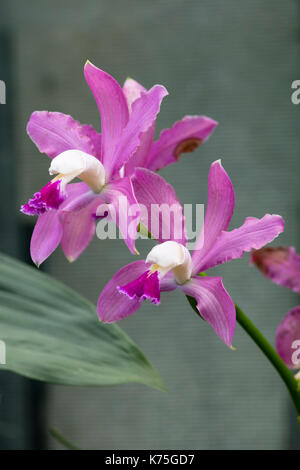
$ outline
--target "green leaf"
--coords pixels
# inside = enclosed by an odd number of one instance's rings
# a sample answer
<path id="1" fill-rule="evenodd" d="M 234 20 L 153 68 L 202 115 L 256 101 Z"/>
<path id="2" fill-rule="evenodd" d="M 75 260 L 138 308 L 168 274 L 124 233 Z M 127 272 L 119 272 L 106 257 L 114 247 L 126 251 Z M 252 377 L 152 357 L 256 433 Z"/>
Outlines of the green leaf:
<path id="1" fill-rule="evenodd" d="M 0 370 L 10 370 L 28 377 L 56 384 L 86 386 L 114 385 L 129 382 L 139 382 L 159 389 L 166 390 L 161 377 L 130 338 L 116 324 L 106 324 L 99 322 L 95 306 L 73 290 L 38 270 L 0 253 L 0 339 L 6 343 L 6 365 L 1 365 Z"/>
<path id="2" fill-rule="evenodd" d="M 70 450 L 80 450 L 79 448 L 66 438 L 57 430 L 51 427 L 49 431 L 51 436 L 56 440 L 63 446 L 67 449 Z"/>

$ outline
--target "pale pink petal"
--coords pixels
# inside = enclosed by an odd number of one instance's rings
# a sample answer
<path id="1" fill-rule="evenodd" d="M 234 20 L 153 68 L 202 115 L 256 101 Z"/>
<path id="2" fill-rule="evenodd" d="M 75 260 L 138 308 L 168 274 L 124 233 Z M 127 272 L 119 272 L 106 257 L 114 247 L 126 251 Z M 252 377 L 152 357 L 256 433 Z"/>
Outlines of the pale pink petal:
<path id="1" fill-rule="evenodd" d="M 246 218 L 244 224 L 238 228 L 228 232 L 225 231 L 221 233 L 211 250 L 207 253 L 206 257 L 202 260 L 201 270 L 205 270 L 215 266 L 243 256 L 244 252 L 248 252 L 254 249 L 258 249 L 275 239 L 278 235 L 284 231 L 284 222 L 281 216 L 267 214 L 261 219 L 250 217 Z"/>
<path id="2" fill-rule="evenodd" d="M 123 89 L 123 91 L 130 111 L 131 113 L 132 104 L 140 97 L 142 92 L 146 92 L 147 90 L 139 83 L 133 79 L 129 78 L 124 82 Z"/>
<path id="3" fill-rule="evenodd" d="M 170 164 L 177 162 L 182 154 L 183 153 L 191 152 L 207 140 L 217 125 L 217 122 L 212 119 L 205 116 L 186 116 L 180 121 L 175 122 L 172 128 L 163 130 L 161 133 L 159 138 L 153 145 L 147 161 L 147 167 L 152 170 L 156 171 Z"/>
<path id="4" fill-rule="evenodd" d="M 100 202 L 95 200 L 84 208 L 78 211 L 68 212 L 63 212 L 62 217 L 62 221 L 63 233 L 61 243 L 62 250 L 69 261 L 75 261 L 79 256 L 87 247 L 92 240 L 95 233 L 96 223 L 95 213 Z"/>
<path id="5" fill-rule="evenodd" d="M 99 199 L 103 202 L 112 205 L 116 216 L 115 221 L 119 228 L 123 238 L 129 249 L 133 254 L 137 254 L 135 247 L 135 241 L 140 218 L 140 209 L 134 194 L 133 187 L 130 178 L 125 177 L 110 182 L 100 194 Z"/>
<path id="6" fill-rule="evenodd" d="M 27 130 L 28 134 L 32 140 L 37 146 L 40 152 L 45 153 L 51 158 L 55 157 L 66 150 L 75 149 L 80 150 L 96 157 L 100 159 L 100 147 L 101 137 L 91 125 L 83 125 L 76 121 L 71 116 L 56 112 L 40 111 L 35 111 L 32 114 L 27 125 Z"/>
<path id="7" fill-rule="evenodd" d="M 111 323 L 121 320 L 129 316 L 138 310 L 141 305 L 141 301 L 135 298 L 131 299 L 127 296 L 119 292 L 118 287 L 129 283 L 133 281 L 143 274 L 147 270 L 147 266 L 144 260 L 138 260 L 120 269 L 103 289 L 98 300 L 97 308 L 99 319 L 104 322 Z"/>
<path id="8" fill-rule="evenodd" d="M 135 196 L 139 204 L 143 206 L 141 209 L 141 221 L 155 239 L 161 242 L 169 240 L 174 240 L 184 245 L 186 244 L 186 237 L 184 225 L 184 219 L 183 210 L 181 205 L 177 198 L 173 187 L 169 184 L 159 175 L 147 169 L 137 168 L 132 180 Z"/>
<path id="9" fill-rule="evenodd" d="M 180 286 L 186 295 L 190 296 L 196 299 L 197 303 L 197 308 L 201 316 L 205 320 L 211 325 L 219 337 L 230 347 L 232 344 L 236 321 L 236 313 L 234 304 L 228 293 L 225 289 L 222 282 L 222 278 L 218 277 L 194 277 L 184 285 Z"/>
<path id="10" fill-rule="evenodd" d="M 265 276 L 269 278 L 275 283 L 291 289 L 295 292 L 300 293 L 300 255 L 297 254 L 294 247 L 270 247 L 262 248 L 253 252 L 251 260 L 261 271 Z"/>
<path id="11" fill-rule="evenodd" d="M 122 89 L 113 77 L 93 65 L 88 61 L 84 68 L 84 72 L 86 80 L 92 92 L 98 106 L 101 116 L 101 124 L 102 136 L 101 140 L 102 156 L 102 162 L 109 175 L 112 171 L 114 164 L 113 156 L 123 130 L 127 123 L 129 118 L 129 113 L 127 103 Z"/>
<path id="12" fill-rule="evenodd" d="M 156 85 L 148 91 L 142 94 L 132 105 L 132 111 L 129 122 L 123 132 L 113 157 L 110 162 L 109 167 L 105 166 L 105 168 L 108 172 L 108 174 L 112 174 L 118 171 L 129 159 L 134 153 L 140 145 L 140 141 L 143 133 L 147 131 L 154 123 L 157 115 L 159 112 L 162 99 L 168 94 L 166 89 L 160 85 Z"/>
<path id="13" fill-rule="evenodd" d="M 300 369 L 300 306 L 295 306 L 292 310 L 288 312 L 279 325 L 276 334 L 276 348 L 279 355 L 284 362 L 289 367 L 293 369 Z"/>
<path id="14" fill-rule="evenodd" d="M 212 247 L 223 230 L 227 230 L 231 220 L 234 209 L 235 199 L 234 189 L 230 179 L 219 160 L 213 163 L 210 168 L 208 184 L 208 195 L 204 226 L 197 240 L 195 249 L 193 253 L 193 273 L 199 273 L 202 267 L 203 259 Z"/>
<path id="15" fill-rule="evenodd" d="M 39 267 L 45 259 L 46 260 L 58 246 L 61 240 L 62 234 L 62 226 L 59 219 L 59 211 L 53 210 L 43 214 L 39 216 L 34 229 L 31 240 L 30 249 L 31 257 L 34 263 Z"/>

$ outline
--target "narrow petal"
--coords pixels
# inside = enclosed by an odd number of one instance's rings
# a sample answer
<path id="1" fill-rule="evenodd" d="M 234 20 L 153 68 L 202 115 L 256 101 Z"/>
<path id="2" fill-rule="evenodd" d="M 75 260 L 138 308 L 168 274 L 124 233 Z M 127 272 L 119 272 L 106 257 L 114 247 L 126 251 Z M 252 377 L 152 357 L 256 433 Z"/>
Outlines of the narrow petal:
<path id="1" fill-rule="evenodd" d="M 244 252 L 248 252 L 254 249 L 258 249 L 275 239 L 278 235 L 284 231 L 284 220 L 279 215 L 273 215 L 267 214 L 261 219 L 250 217 L 246 218 L 244 224 L 238 228 L 228 232 L 225 231 L 221 233 L 216 242 L 205 258 L 202 262 L 201 270 L 205 270 L 215 266 L 243 256 Z"/>
<path id="2" fill-rule="evenodd" d="M 295 292 L 300 293 L 300 255 L 297 254 L 294 247 L 267 247 L 253 251 L 251 260 L 261 271 L 265 276 L 269 278 L 275 283 L 291 289 Z"/>
<path id="3" fill-rule="evenodd" d="M 112 159 L 110 161 L 108 166 L 105 165 L 105 168 L 108 173 L 112 174 L 119 170 L 129 159 L 134 153 L 140 145 L 141 136 L 145 132 L 152 126 L 160 109 L 160 105 L 163 98 L 168 94 L 166 89 L 160 85 L 156 85 L 148 91 L 142 94 L 132 105 L 132 111 L 129 122 L 123 132 Z"/>
<path id="4" fill-rule="evenodd" d="M 135 298 L 131 299 L 125 295 L 119 292 L 118 287 L 129 283 L 143 274 L 147 268 L 144 260 L 139 260 L 125 266 L 117 272 L 114 276 L 104 288 L 101 293 L 99 298 L 97 307 L 99 319 L 104 322 L 111 323 L 121 320 L 129 316 L 135 312 L 140 308 L 141 304 L 140 300 Z"/>
<path id="5" fill-rule="evenodd" d="M 122 89 L 113 77 L 99 69 L 89 62 L 87 62 L 84 68 L 84 72 L 86 80 L 92 92 L 98 106 L 101 116 L 101 122 L 102 136 L 101 141 L 102 157 L 102 161 L 106 170 L 110 173 L 113 166 L 112 159 L 118 142 L 123 130 L 127 123 L 129 118 L 129 113 L 127 103 Z"/>
<path id="6" fill-rule="evenodd" d="M 194 267 L 193 272 L 197 273 L 201 271 L 204 258 L 213 246 L 222 231 L 227 230 L 233 215 L 235 200 L 234 188 L 228 175 L 221 164 L 220 159 L 211 165 L 208 184 L 208 195 L 204 226 L 196 243 L 195 249 L 193 253 L 193 263 Z"/>
<path id="7" fill-rule="evenodd" d="M 147 160 L 150 150 L 152 146 L 155 132 L 155 122 L 148 130 L 142 133 L 139 146 L 133 154 L 125 165 L 125 176 L 131 176 L 134 172 L 137 167 L 147 167 Z"/>
<path id="8" fill-rule="evenodd" d="M 180 287 L 186 295 L 190 296 L 196 299 L 197 303 L 197 308 L 201 316 L 205 320 L 211 325 L 217 334 L 229 347 L 231 346 L 235 328 L 236 318 L 236 313 L 234 304 L 228 293 L 225 289 L 222 282 L 222 278 L 218 277 L 194 277 L 188 282 Z"/>
<path id="9" fill-rule="evenodd" d="M 156 171 L 178 161 L 182 153 L 192 152 L 200 145 L 206 141 L 216 127 L 218 123 L 212 119 L 205 116 L 185 116 L 182 120 L 175 123 L 172 128 L 163 130 L 160 135 L 159 139 L 155 142 L 151 150 L 147 163 L 147 167 L 152 170 Z"/>
<path id="10" fill-rule="evenodd" d="M 30 247 L 31 257 L 34 263 L 38 266 L 52 254 L 60 243 L 62 235 L 62 227 L 59 218 L 59 211 L 55 210 L 44 213 L 39 216 L 37 221 L 32 235 Z"/>
<path id="11" fill-rule="evenodd" d="M 41 153 L 45 153 L 51 158 L 55 157 L 66 150 L 77 149 L 100 158 L 100 147 L 101 137 L 91 125 L 81 125 L 78 121 L 74 120 L 71 116 L 56 112 L 40 111 L 35 111 L 31 116 L 27 125 L 27 131 L 29 136 L 36 145 Z"/>
<path id="12" fill-rule="evenodd" d="M 177 198 L 173 187 L 169 184 L 159 175 L 147 169 L 137 168 L 132 179 L 135 196 L 139 204 L 144 206 L 141 212 L 141 221 L 155 239 L 162 243 L 168 240 L 172 240 L 185 245 L 186 243 L 186 235 L 185 231 L 183 210 L 181 205 Z"/>
<path id="13" fill-rule="evenodd" d="M 110 183 L 105 188 L 99 196 L 102 201 L 109 204 L 112 204 L 116 217 L 115 221 L 119 228 L 123 238 L 132 254 L 137 254 L 135 247 L 135 241 L 140 218 L 140 211 L 138 203 L 134 194 L 133 187 L 130 178 L 125 177 L 117 180 L 114 180 Z"/>
<path id="14" fill-rule="evenodd" d="M 293 369 L 300 369 L 300 306 L 295 306 L 292 310 L 288 312 L 279 325 L 276 334 L 276 348 L 279 355 L 284 362 L 289 367 Z"/>
<path id="15" fill-rule="evenodd" d="M 123 91 L 128 105 L 129 110 L 131 113 L 132 105 L 139 97 L 140 97 L 142 93 L 148 91 L 142 85 L 135 80 L 130 78 L 128 78 L 124 83 L 123 87 Z"/>
<path id="16" fill-rule="evenodd" d="M 96 221 L 95 215 L 98 204 L 99 206 L 99 201 L 95 200 L 93 202 L 81 210 L 73 212 L 63 212 L 62 217 L 62 221 L 63 233 L 61 241 L 61 246 L 65 255 L 70 262 L 75 261 L 79 256 L 87 247 L 92 240 L 95 233 Z"/>

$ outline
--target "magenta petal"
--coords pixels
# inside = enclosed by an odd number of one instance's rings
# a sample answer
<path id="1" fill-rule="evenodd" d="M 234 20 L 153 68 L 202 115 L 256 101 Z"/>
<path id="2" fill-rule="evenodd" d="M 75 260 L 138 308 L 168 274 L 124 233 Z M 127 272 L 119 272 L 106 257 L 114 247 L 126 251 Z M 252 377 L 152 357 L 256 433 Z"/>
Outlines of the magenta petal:
<path id="1" fill-rule="evenodd" d="M 275 283 L 291 289 L 295 292 L 300 293 L 300 257 L 296 252 L 294 247 L 267 247 L 253 251 L 251 259 L 266 277 L 270 278 Z"/>
<path id="2" fill-rule="evenodd" d="M 160 302 L 160 292 L 158 272 L 156 270 L 153 274 L 148 270 L 136 279 L 125 285 L 118 286 L 118 291 L 126 295 L 131 299 L 138 299 L 144 301 L 147 299 L 151 300 L 152 303 L 158 305 Z"/>
<path id="3" fill-rule="evenodd" d="M 172 128 L 163 130 L 160 135 L 159 139 L 154 143 L 148 159 L 147 166 L 151 170 L 156 171 L 170 164 L 177 162 L 180 157 L 183 153 L 191 152 L 207 140 L 217 125 L 218 123 L 212 119 L 205 116 L 185 116 L 182 120 L 175 122 Z"/>
<path id="4" fill-rule="evenodd" d="M 228 175 L 219 161 L 215 161 L 211 166 L 209 174 L 208 189 L 208 195 L 206 211 L 204 223 L 204 229 L 197 240 L 195 249 L 192 256 L 194 269 L 193 270 L 194 274 L 200 272 L 204 258 L 216 241 L 221 232 L 228 229 L 234 210 L 235 199 L 234 188 Z"/>
<path id="5" fill-rule="evenodd" d="M 66 150 L 77 149 L 100 158 L 100 148 L 101 136 L 94 129 L 91 125 L 81 125 L 78 121 L 74 120 L 71 116 L 56 112 L 40 111 L 35 111 L 31 116 L 27 125 L 27 130 L 28 134 L 32 140 L 37 146 L 40 152 L 45 153 L 51 158 L 55 157 Z"/>
<path id="6" fill-rule="evenodd" d="M 62 184 L 60 179 L 54 182 L 50 182 L 42 188 L 39 192 L 35 193 L 33 197 L 25 204 L 21 206 L 21 212 L 28 215 L 41 215 L 50 210 L 54 209 L 58 209 L 67 197 L 67 194 L 63 188 L 62 190 Z"/>
<path id="7" fill-rule="evenodd" d="M 276 348 L 279 355 L 284 362 L 289 367 L 293 369 L 300 369 L 300 306 L 297 306 L 287 313 L 279 325 L 276 334 Z"/>
<path id="8" fill-rule="evenodd" d="M 106 203 L 112 204 L 116 217 L 115 221 L 119 228 L 123 238 L 129 249 L 134 254 L 136 254 L 135 241 L 140 218 L 140 211 L 138 203 L 134 194 L 133 187 L 130 178 L 125 177 L 110 182 L 100 194 L 99 198 Z"/>
<path id="9" fill-rule="evenodd" d="M 102 137 L 101 141 L 102 149 L 102 162 L 108 174 L 112 172 L 114 164 L 113 158 L 117 144 L 121 136 L 122 132 L 128 121 L 129 117 L 129 112 L 125 97 L 122 89 L 115 79 L 89 62 L 87 62 L 84 68 L 84 72 L 86 80 L 92 92 L 98 106 L 101 116 L 101 121 Z"/>
<path id="10" fill-rule="evenodd" d="M 143 86 L 133 79 L 129 78 L 127 78 L 123 86 L 123 90 L 128 106 L 130 112 L 132 108 L 132 104 L 140 97 L 142 93 L 147 91 Z"/>
<path id="11" fill-rule="evenodd" d="M 129 122 L 123 132 L 120 140 L 118 144 L 114 155 L 109 167 L 105 166 L 107 171 L 112 174 L 119 170 L 129 159 L 134 153 L 140 145 L 141 136 L 145 132 L 152 126 L 160 109 L 160 105 L 162 100 L 168 93 L 164 87 L 160 85 L 156 85 L 148 91 L 142 94 L 132 105 L 132 111 Z"/>
<path id="12" fill-rule="evenodd" d="M 200 314 L 213 328 L 217 334 L 229 347 L 231 346 L 235 328 L 236 318 L 236 313 L 234 303 L 223 285 L 222 278 L 218 277 L 195 277 L 181 287 L 185 294 L 195 298 L 197 302 L 197 308 Z"/>
<path id="13" fill-rule="evenodd" d="M 132 179 L 133 187 L 136 198 L 139 204 L 143 205 L 146 210 L 141 210 L 141 223 L 147 228 L 154 238 L 161 242 L 169 240 L 173 240 L 185 245 L 186 239 L 183 210 L 181 205 L 177 198 L 173 187 L 169 184 L 159 175 L 147 169 L 137 168 Z M 160 216 L 156 209 L 159 205 L 163 205 Z"/>
<path id="14" fill-rule="evenodd" d="M 267 214 L 261 219 L 250 217 L 246 218 L 244 224 L 238 228 L 228 232 L 225 231 L 221 233 L 213 247 L 202 261 L 201 269 L 202 271 L 237 258 L 241 258 L 245 252 L 249 252 L 253 249 L 258 249 L 275 239 L 278 235 L 284 231 L 284 220 L 279 215 L 273 215 Z"/>
<path id="15" fill-rule="evenodd" d="M 140 299 L 131 299 L 118 291 L 118 286 L 129 283 L 144 273 L 147 268 L 144 260 L 140 260 L 129 264 L 118 271 L 104 288 L 101 293 L 99 298 L 97 307 L 99 319 L 106 323 L 116 322 L 129 316 L 135 312 L 140 308 L 141 304 Z"/>
<path id="16" fill-rule="evenodd" d="M 126 176 L 131 176 L 134 172 L 137 167 L 147 167 L 147 160 L 150 150 L 152 146 L 155 132 L 155 124 L 153 124 L 149 129 L 142 134 L 140 138 L 140 143 L 137 149 L 126 163 L 124 168 Z"/>
<path id="17" fill-rule="evenodd" d="M 34 263 L 38 266 L 46 259 L 50 256 L 60 243 L 62 235 L 62 227 L 59 218 L 59 211 L 53 210 L 39 216 L 37 221 L 32 235 L 30 247 L 31 257 Z"/>
<path id="18" fill-rule="evenodd" d="M 72 212 L 63 212 L 62 217 L 63 237 L 62 235 L 61 244 L 62 250 L 69 261 L 75 261 L 79 256 L 87 247 L 92 240 L 95 233 L 95 224 L 96 220 L 94 216 L 99 202 L 94 200 L 90 205 L 78 211 Z"/>

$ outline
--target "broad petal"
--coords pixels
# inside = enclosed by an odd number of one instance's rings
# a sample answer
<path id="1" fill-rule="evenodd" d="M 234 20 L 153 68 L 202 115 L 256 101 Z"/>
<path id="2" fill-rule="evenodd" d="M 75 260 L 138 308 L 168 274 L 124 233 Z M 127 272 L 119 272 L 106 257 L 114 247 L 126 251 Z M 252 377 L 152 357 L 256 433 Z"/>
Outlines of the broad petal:
<path id="1" fill-rule="evenodd" d="M 300 255 L 297 254 L 294 247 L 267 247 L 256 250 L 252 253 L 251 261 L 258 267 L 265 276 L 269 278 L 275 283 L 291 289 L 295 292 L 300 293 Z"/>
<path id="2" fill-rule="evenodd" d="M 156 117 L 159 112 L 162 99 L 168 94 L 167 90 L 161 85 L 156 85 L 148 91 L 142 94 L 132 105 L 132 111 L 129 122 L 123 132 L 120 140 L 117 146 L 116 151 L 112 159 L 111 159 L 109 168 L 105 166 L 107 172 L 112 174 L 119 170 L 129 159 L 134 153 L 140 145 L 141 136 L 145 132 L 154 124 Z"/>
<path id="3" fill-rule="evenodd" d="M 143 274 L 148 269 L 144 260 L 139 260 L 125 266 L 117 272 L 114 276 L 104 288 L 101 293 L 97 303 L 98 316 L 101 321 L 108 323 L 116 322 L 125 318 L 137 311 L 141 305 L 141 301 L 137 299 L 131 299 L 125 295 L 119 292 L 118 287 L 129 283 L 133 281 Z"/>
<path id="4" fill-rule="evenodd" d="M 139 97 L 140 97 L 142 93 L 148 91 L 142 85 L 135 80 L 130 78 L 128 78 L 124 83 L 123 87 L 123 91 L 128 105 L 129 110 L 131 113 L 132 105 Z"/>
<path id="5" fill-rule="evenodd" d="M 43 214 L 39 216 L 34 229 L 31 240 L 30 249 L 31 257 L 34 263 L 38 266 L 52 254 L 60 243 L 62 235 L 62 228 L 59 217 L 59 211 L 53 210 Z"/>
<path id="6" fill-rule="evenodd" d="M 133 187 L 130 178 L 126 177 L 114 180 L 106 186 L 99 196 L 102 201 L 113 206 L 115 215 L 115 221 L 119 228 L 123 238 L 129 249 L 133 254 L 137 254 L 135 247 L 135 241 L 140 218 L 140 209 L 134 193 Z"/>
<path id="7" fill-rule="evenodd" d="M 213 246 L 222 231 L 227 230 L 233 215 L 235 200 L 234 188 L 228 175 L 221 164 L 220 159 L 211 165 L 209 174 L 208 187 L 208 195 L 204 226 L 197 240 L 195 249 L 193 253 L 193 272 L 197 273 L 201 271 L 204 258 Z"/>
<path id="8" fill-rule="evenodd" d="M 201 270 L 205 270 L 215 266 L 243 256 L 244 252 L 248 252 L 254 249 L 258 249 L 275 239 L 278 235 L 284 231 L 284 220 L 279 215 L 273 215 L 267 214 L 261 219 L 250 217 L 246 218 L 244 224 L 238 228 L 228 232 L 225 231 L 221 233 L 214 245 L 202 262 Z"/>
<path id="9" fill-rule="evenodd" d="M 29 136 L 36 145 L 41 153 L 45 153 L 51 158 L 55 157 L 66 150 L 77 149 L 100 158 L 100 147 L 101 137 L 91 125 L 81 125 L 78 121 L 74 120 L 71 116 L 56 112 L 40 111 L 35 111 L 31 116 L 27 125 L 27 132 Z"/>
<path id="10" fill-rule="evenodd" d="M 197 302 L 197 308 L 200 314 L 213 328 L 217 334 L 229 347 L 231 346 L 235 328 L 236 318 L 236 313 L 234 304 L 228 293 L 225 289 L 222 282 L 222 278 L 218 277 L 195 277 L 181 287 L 185 294 L 195 298 Z"/>
<path id="11" fill-rule="evenodd" d="M 186 244 L 186 237 L 183 210 L 181 205 L 177 198 L 173 187 L 169 184 L 159 175 L 147 169 L 137 168 L 132 179 L 135 196 L 138 202 L 141 206 L 141 221 L 151 234 L 156 239 L 161 243 L 169 240 L 173 240 L 184 245 Z"/>
<path id="12" fill-rule="evenodd" d="M 63 212 L 62 217 L 62 221 L 63 233 L 61 241 L 61 246 L 65 255 L 70 262 L 75 261 L 79 256 L 87 247 L 92 240 L 95 233 L 96 223 L 95 213 L 100 201 L 95 200 L 86 207 L 78 211 L 72 212 Z"/>
<path id="13" fill-rule="evenodd" d="M 118 142 L 129 118 L 129 113 L 127 103 L 122 89 L 115 79 L 105 72 L 95 66 L 88 61 L 84 68 L 84 74 L 87 82 L 92 92 L 95 99 L 101 115 L 101 119 L 102 139 L 101 138 L 102 160 L 103 164 L 107 172 L 110 173 L 113 166 L 113 156 Z"/>
<path id="14" fill-rule="evenodd" d="M 279 325 L 276 334 L 276 348 L 279 355 L 284 362 L 289 367 L 293 369 L 300 369 L 300 306 L 295 306 L 292 310 L 288 312 Z"/>
<path id="15" fill-rule="evenodd" d="M 147 167 L 152 170 L 156 171 L 178 161 L 182 153 L 192 152 L 194 150 L 200 145 L 206 141 L 216 127 L 218 123 L 212 119 L 205 116 L 185 116 L 182 120 L 175 122 L 172 128 L 166 129 L 162 131 L 158 140 L 153 145 L 147 163 Z"/>

